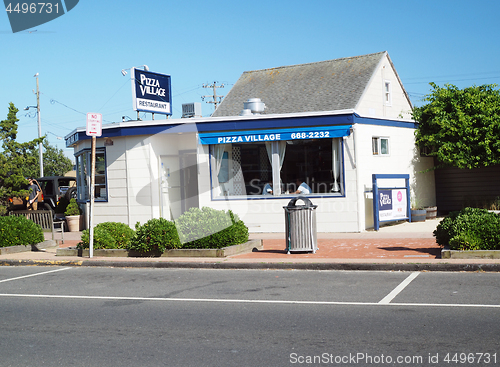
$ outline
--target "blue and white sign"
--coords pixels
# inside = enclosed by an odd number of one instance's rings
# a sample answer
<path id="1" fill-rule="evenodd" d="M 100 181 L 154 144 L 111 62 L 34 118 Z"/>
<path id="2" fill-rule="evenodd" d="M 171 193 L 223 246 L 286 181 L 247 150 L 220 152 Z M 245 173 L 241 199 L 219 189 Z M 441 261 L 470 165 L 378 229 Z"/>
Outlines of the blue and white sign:
<path id="1" fill-rule="evenodd" d="M 377 196 L 379 212 L 380 220 L 381 221 L 404 219 L 407 217 L 407 196 L 406 189 L 400 188 L 402 189 L 382 190 L 383 189 L 378 190 L 378 198 Z"/>
<path id="2" fill-rule="evenodd" d="M 169 75 L 162 74 L 153 72 L 140 70 L 133 68 L 132 71 L 132 77 L 133 81 L 132 86 L 133 100 L 134 110 L 153 113 L 158 113 L 168 115 L 172 115 L 171 104 L 171 80 Z"/>
<path id="3" fill-rule="evenodd" d="M 241 131 L 231 131 L 211 133 L 200 133 L 199 136 L 200 143 L 205 145 L 214 144 L 245 143 L 250 143 L 287 140 L 312 139 L 337 138 L 345 136 L 349 136 L 351 125 L 338 125 L 336 126 L 306 127 L 265 130 Z"/>

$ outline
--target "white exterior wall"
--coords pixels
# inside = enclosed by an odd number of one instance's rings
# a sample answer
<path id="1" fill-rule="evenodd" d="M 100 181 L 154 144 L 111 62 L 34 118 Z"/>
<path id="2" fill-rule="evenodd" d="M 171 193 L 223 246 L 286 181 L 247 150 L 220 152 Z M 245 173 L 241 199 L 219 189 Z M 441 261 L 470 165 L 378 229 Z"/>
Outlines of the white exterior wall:
<path id="1" fill-rule="evenodd" d="M 96 224 L 109 221 L 111 216 L 113 221 L 129 224 L 129 211 L 128 204 L 127 181 L 126 144 L 126 138 L 117 138 L 113 140 L 113 145 L 106 147 L 107 179 L 108 202 L 95 202 L 95 207 L 94 220 Z M 97 143 L 103 143 L 99 139 Z"/>
<path id="2" fill-rule="evenodd" d="M 176 134 L 158 134 L 151 136 L 136 136 L 116 137 L 112 138 L 113 145 L 105 147 L 106 151 L 106 159 L 108 202 L 95 201 L 94 224 L 112 221 L 126 223 L 133 229 L 137 222 L 144 223 L 151 219 L 160 217 L 160 185 L 159 178 L 160 156 L 165 155 L 178 155 L 180 150 L 196 149 L 195 140 L 195 134 L 180 135 Z M 79 143 L 75 148 L 75 152 L 90 148 L 90 141 L 86 140 Z M 97 147 L 103 147 L 105 139 L 97 139 Z"/>
<path id="3" fill-rule="evenodd" d="M 382 60 L 372 78 L 364 93 L 355 109 L 359 113 L 364 116 L 394 119 L 411 119 L 411 105 L 406 96 L 400 83 L 396 73 L 387 55 Z M 391 103 L 385 103 L 384 95 L 385 81 L 389 81 L 391 85 Z"/>
<path id="4" fill-rule="evenodd" d="M 143 222 L 145 218 L 151 218 L 158 214 L 158 197 L 154 196 L 151 184 L 154 180 L 158 170 L 151 165 L 152 153 L 149 138 L 140 136 L 128 136 L 112 138 L 113 145 L 106 147 L 107 181 L 108 202 L 101 202 L 95 201 L 94 224 L 111 221 L 124 223 L 134 228 L 136 221 Z M 99 139 L 97 145 L 102 147 L 104 139 Z"/>
<path id="5" fill-rule="evenodd" d="M 364 217 L 360 219 L 364 222 L 364 229 L 373 228 L 373 201 L 371 193 L 372 185 L 372 174 L 410 174 L 410 188 L 412 201 L 417 201 L 423 206 L 435 205 L 435 196 L 434 175 L 433 171 L 423 172 L 432 167 L 433 163 L 431 158 L 420 157 L 415 145 L 414 134 L 415 130 L 410 128 L 394 127 L 356 124 L 354 134 L 358 134 L 356 145 L 359 173 L 359 182 L 358 189 L 364 198 Z M 389 137 L 389 155 L 373 155 L 372 150 L 372 137 Z M 404 186 L 404 180 L 385 180 L 381 184 Z"/>

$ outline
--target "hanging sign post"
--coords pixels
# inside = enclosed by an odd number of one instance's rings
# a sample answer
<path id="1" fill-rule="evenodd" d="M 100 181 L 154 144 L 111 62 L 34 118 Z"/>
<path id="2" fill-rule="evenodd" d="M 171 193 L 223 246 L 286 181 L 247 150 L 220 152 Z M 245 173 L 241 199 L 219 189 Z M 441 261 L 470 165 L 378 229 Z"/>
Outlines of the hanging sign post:
<path id="1" fill-rule="evenodd" d="M 87 113 L 87 124 L 86 135 L 92 137 L 91 148 L 91 169 L 90 198 L 90 206 L 89 229 L 89 257 L 92 258 L 93 256 L 93 242 L 94 228 L 93 217 L 94 211 L 95 171 L 95 161 L 96 141 L 96 137 L 102 135 L 102 114 L 98 113 Z"/>

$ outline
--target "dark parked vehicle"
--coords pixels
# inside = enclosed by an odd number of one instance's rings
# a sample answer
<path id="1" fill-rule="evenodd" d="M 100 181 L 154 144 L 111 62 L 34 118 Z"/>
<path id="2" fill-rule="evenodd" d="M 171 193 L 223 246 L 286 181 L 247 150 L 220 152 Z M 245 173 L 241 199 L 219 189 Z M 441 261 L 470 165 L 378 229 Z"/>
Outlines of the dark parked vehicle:
<path id="1" fill-rule="evenodd" d="M 65 197 L 68 201 L 72 198 L 77 198 L 76 177 L 56 176 L 49 176 L 36 179 L 42 191 L 42 197 L 38 202 L 38 210 L 55 210 L 61 198 Z M 26 210 L 26 198 L 12 198 L 11 203 L 10 210 Z"/>
<path id="2" fill-rule="evenodd" d="M 72 198 L 76 198 L 77 196 L 76 177 L 56 176 L 49 176 L 47 177 L 38 178 L 37 180 L 41 187 L 43 192 L 43 199 L 42 208 L 47 209 L 55 210 L 59 201 L 64 196 L 68 201 Z M 40 202 L 39 205 L 40 208 Z"/>

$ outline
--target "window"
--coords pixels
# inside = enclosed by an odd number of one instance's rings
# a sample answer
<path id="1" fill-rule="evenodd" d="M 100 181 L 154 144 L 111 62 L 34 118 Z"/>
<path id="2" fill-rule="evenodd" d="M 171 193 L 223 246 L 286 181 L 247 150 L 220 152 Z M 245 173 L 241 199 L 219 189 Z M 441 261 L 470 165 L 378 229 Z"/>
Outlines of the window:
<path id="1" fill-rule="evenodd" d="M 257 143 L 243 143 L 241 144 L 226 144 L 212 145 L 211 148 L 213 163 L 212 167 L 215 171 L 212 177 L 212 186 L 215 190 L 215 196 L 259 195 L 263 193 L 264 186 L 268 183 L 272 183 L 272 175 L 266 145 Z"/>
<path id="2" fill-rule="evenodd" d="M 389 155 L 389 138 L 385 137 L 372 137 L 372 151 L 373 155 Z"/>
<path id="3" fill-rule="evenodd" d="M 389 81 L 385 81 L 384 84 L 384 104 L 388 106 L 390 106 L 392 103 L 391 82 Z"/>
<path id="4" fill-rule="evenodd" d="M 228 152 L 224 150 L 223 154 L 220 171 L 219 170 L 218 179 L 219 183 L 224 183 L 228 182 L 229 178 L 229 169 Z"/>
<path id="5" fill-rule="evenodd" d="M 78 201 L 86 201 L 90 199 L 90 195 L 89 191 L 91 176 L 91 168 L 90 164 L 91 160 L 91 153 L 88 149 L 77 154 L 76 159 L 77 166 L 76 169 L 77 173 Z M 106 172 L 105 149 L 96 149 L 95 166 L 95 174 L 94 197 L 94 201 L 107 201 L 107 181 Z"/>
<path id="6" fill-rule="evenodd" d="M 223 196 L 247 196 L 262 195 L 260 196 L 294 194 L 301 183 L 305 182 L 311 189 L 310 194 L 338 195 L 342 193 L 343 182 L 340 171 L 342 159 L 342 139 L 336 138 L 332 139 L 325 138 L 321 139 L 300 139 L 281 141 L 246 143 L 218 144 L 211 145 L 212 165 L 212 188 L 214 197 Z"/>
<path id="7" fill-rule="evenodd" d="M 304 182 L 312 189 L 312 193 L 328 193 L 333 192 L 333 166 L 332 139 L 312 139 L 310 140 L 300 140 L 288 141 L 284 160 L 281 172 L 281 177 L 285 185 L 285 192 L 294 193 L 299 185 Z"/>

